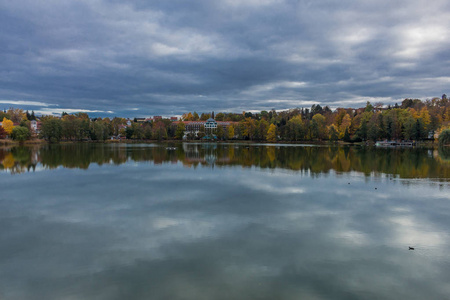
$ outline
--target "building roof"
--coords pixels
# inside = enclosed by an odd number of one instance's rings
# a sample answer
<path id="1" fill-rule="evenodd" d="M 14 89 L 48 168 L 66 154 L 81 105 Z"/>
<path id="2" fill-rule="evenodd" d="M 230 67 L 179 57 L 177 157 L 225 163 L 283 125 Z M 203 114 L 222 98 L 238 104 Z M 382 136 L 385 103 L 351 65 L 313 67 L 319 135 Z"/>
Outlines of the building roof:
<path id="1" fill-rule="evenodd" d="M 209 118 L 206 122 L 216 122 L 213 118 Z"/>

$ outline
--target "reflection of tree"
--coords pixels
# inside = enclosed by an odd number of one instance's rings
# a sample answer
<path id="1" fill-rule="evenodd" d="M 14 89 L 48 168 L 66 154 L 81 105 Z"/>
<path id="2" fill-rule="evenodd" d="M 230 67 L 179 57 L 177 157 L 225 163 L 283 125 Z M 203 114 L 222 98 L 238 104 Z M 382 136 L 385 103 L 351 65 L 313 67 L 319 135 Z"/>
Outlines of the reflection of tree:
<path id="1" fill-rule="evenodd" d="M 443 147 L 439 147 L 438 150 L 439 159 L 441 162 L 450 163 L 450 147 L 446 146 L 441 146 Z"/>
<path id="2" fill-rule="evenodd" d="M 165 145 L 146 147 L 135 145 L 97 144 L 79 143 L 77 144 L 47 145 L 40 147 L 15 147 L 8 149 L 0 149 L 0 169 L 5 169 L 13 173 L 17 173 L 34 169 L 39 162 L 44 168 L 55 168 L 59 167 L 88 169 L 92 162 L 99 165 L 108 164 L 120 164 L 130 161 L 151 161 L 156 164 L 161 164 L 171 162 L 180 162 L 187 167 L 214 165 L 219 167 L 224 166 L 236 166 L 266 168 L 279 168 L 297 171 L 308 171 L 314 174 L 327 173 L 332 170 L 339 172 L 348 172 L 355 171 L 362 172 L 368 176 L 373 173 L 395 174 L 407 178 L 415 177 L 422 178 L 450 178 L 449 149 L 439 149 L 437 156 L 425 149 L 388 149 L 353 147 L 294 147 L 223 144 L 180 144 L 176 144 L 176 150 L 168 150 Z"/>

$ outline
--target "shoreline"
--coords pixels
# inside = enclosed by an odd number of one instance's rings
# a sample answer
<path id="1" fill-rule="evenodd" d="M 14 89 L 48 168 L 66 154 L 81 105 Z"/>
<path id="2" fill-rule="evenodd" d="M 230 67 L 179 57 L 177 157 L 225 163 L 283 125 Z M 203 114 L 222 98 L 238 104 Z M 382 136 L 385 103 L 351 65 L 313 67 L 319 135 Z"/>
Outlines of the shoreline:
<path id="1" fill-rule="evenodd" d="M 61 141 L 57 143 L 51 143 L 42 139 L 36 139 L 20 142 L 9 139 L 2 139 L 0 142 L 0 147 L 30 146 L 40 145 L 61 144 L 75 144 L 82 143 L 105 144 L 133 144 L 172 143 L 215 143 L 219 144 L 224 143 L 249 144 L 271 144 L 276 145 L 280 144 L 299 145 L 309 145 L 340 146 L 362 146 L 375 147 L 375 142 L 357 142 L 353 143 L 341 141 L 334 142 L 326 141 L 281 141 L 273 142 L 252 140 L 254 141 L 246 140 L 232 140 L 220 141 L 198 140 L 124 140 L 86 141 Z M 435 141 L 424 141 L 420 142 L 417 142 L 415 148 L 437 148 L 439 144 Z M 399 147 L 403 149 L 407 147 Z"/>

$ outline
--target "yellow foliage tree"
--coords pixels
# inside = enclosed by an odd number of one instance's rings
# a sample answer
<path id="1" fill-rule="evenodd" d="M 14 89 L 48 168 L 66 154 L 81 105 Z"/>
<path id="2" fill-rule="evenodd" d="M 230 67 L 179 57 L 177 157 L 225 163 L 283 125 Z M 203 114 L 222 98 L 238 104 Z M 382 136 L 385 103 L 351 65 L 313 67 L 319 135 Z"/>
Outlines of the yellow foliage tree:
<path id="1" fill-rule="evenodd" d="M 2 125 L 2 126 L 7 134 L 8 135 L 10 135 L 14 127 L 14 126 L 12 121 L 5 118 L 3 118 Z"/>
<path id="2" fill-rule="evenodd" d="M 410 108 L 409 110 L 411 114 L 412 117 L 417 120 L 419 118 L 420 118 L 419 112 L 414 109 L 415 108 Z"/>
<path id="3" fill-rule="evenodd" d="M 420 112 L 420 119 L 421 117 L 424 124 L 425 124 L 425 128 L 428 129 L 428 126 L 431 122 L 431 118 L 429 113 L 427 107 L 423 107 Z"/>
<path id="4" fill-rule="evenodd" d="M 26 119 L 26 115 L 23 109 L 18 108 L 14 109 L 15 108 L 10 108 L 9 110 L 8 108 L 7 114 L 9 115 L 12 122 L 19 123 L 24 119 Z"/>
<path id="5" fill-rule="evenodd" d="M 342 139 L 345 133 L 345 130 L 350 127 L 351 123 L 351 116 L 350 118 L 349 114 L 345 114 L 345 115 L 342 120 L 341 125 L 339 127 L 339 138 L 341 138 Z"/>
<path id="6" fill-rule="evenodd" d="M 246 117 L 241 123 L 243 126 L 243 133 L 242 131 L 243 136 L 248 136 L 248 138 L 252 141 L 255 134 L 256 126 L 255 120 L 249 117 Z"/>
<path id="7" fill-rule="evenodd" d="M 228 128 L 228 139 L 233 139 L 235 135 L 235 132 L 233 124 L 232 126 L 231 124 Z"/>
<path id="8" fill-rule="evenodd" d="M 272 124 L 271 124 L 268 129 L 266 137 L 267 141 L 271 142 L 275 142 L 276 140 L 276 125 Z"/>

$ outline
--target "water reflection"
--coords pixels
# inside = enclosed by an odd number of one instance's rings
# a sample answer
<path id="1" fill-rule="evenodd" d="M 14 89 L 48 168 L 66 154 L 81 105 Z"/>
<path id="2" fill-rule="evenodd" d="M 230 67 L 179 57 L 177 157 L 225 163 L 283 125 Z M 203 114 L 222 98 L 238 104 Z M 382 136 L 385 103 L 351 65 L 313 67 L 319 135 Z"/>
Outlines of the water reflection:
<path id="1" fill-rule="evenodd" d="M 436 178 L 446 179 L 447 166 L 427 150 L 381 150 L 354 148 L 300 147 L 249 145 L 179 144 L 176 150 L 167 150 L 165 145 L 66 145 L 10 149 L 2 151 L 2 164 L 7 171 L 0 173 L 0 299 L 7 299 L 237 299 L 447 299 L 449 294 L 450 262 L 450 201 L 447 186 L 438 190 L 426 179 L 406 180 L 383 176 L 364 176 L 378 172 L 402 175 L 410 171 Z M 32 167 L 48 171 L 31 173 Z M 14 170 L 22 173 L 18 176 L 8 175 Z M 404 181 L 414 182 L 408 185 L 398 183 Z M 410 245 L 417 249 L 408 251 Z"/>
<path id="2" fill-rule="evenodd" d="M 184 143 L 175 145 L 177 149 L 173 150 L 164 145 L 152 144 L 143 145 L 129 144 L 79 144 L 47 145 L 40 147 L 17 147 L 0 149 L 0 169 L 16 174 L 36 170 L 36 166 L 51 170 L 58 167 L 88 169 L 91 164 L 112 164 L 119 165 L 130 161 L 139 162 L 148 161 L 156 164 L 181 162 L 185 167 L 213 167 L 236 166 L 266 168 L 272 169 L 279 168 L 297 171 L 308 171 L 314 174 L 327 173 L 331 170 L 339 172 L 359 171 L 370 177 L 373 172 L 397 175 L 402 178 L 425 178 L 446 179 L 450 178 L 450 167 L 448 149 L 431 150 L 425 149 L 383 149 L 364 147 L 300 146 L 217 144 L 200 144 Z"/>

